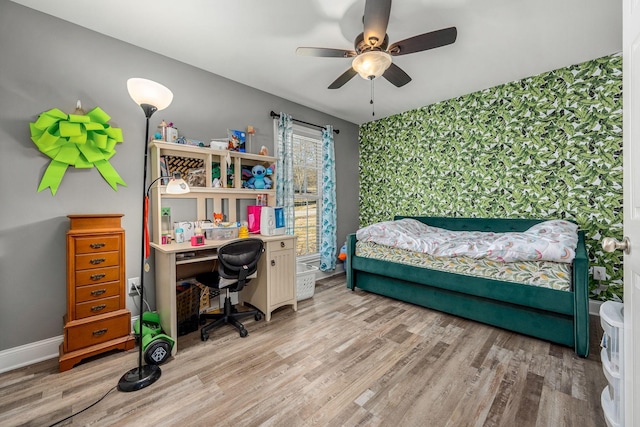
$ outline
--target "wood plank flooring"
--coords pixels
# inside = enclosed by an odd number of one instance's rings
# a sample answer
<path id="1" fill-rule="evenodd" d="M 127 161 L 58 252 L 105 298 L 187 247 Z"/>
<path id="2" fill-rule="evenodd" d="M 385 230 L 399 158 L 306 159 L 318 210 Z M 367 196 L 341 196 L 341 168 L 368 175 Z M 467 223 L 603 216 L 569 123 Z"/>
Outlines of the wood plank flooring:
<path id="1" fill-rule="evenodd" d="M 60 425 L 103 426 L 491 426 L 605 426 L 599 401 L 606 382 L 595 350 L 588 359 L 577 358 L 571 349 L 361 291 L 346 290 L 344 274 L 319 281 L 313 298 L 299 302 L 297 313 L 287 306 L 275 311 L 271 322 L 246 320 L 249 336 L 243 339 L 229 326 L 212 331 L 208 342 L 201 342 L 197 331 L 180 339 L 178 355 L 161 366 L 162 376 L 155 384 L 131 394 L 113 390 L 99 403 Z M 61 374 L 54 359 L 0 375 L 0 426 L 47 426 L 91 405 L 115 386 L 121 375 L 137 365 L 137 349 L 127 352 L 114 352 L 83 363 Z M 598 331 L 592 333 L 593 348 L 597 349 Z"/>

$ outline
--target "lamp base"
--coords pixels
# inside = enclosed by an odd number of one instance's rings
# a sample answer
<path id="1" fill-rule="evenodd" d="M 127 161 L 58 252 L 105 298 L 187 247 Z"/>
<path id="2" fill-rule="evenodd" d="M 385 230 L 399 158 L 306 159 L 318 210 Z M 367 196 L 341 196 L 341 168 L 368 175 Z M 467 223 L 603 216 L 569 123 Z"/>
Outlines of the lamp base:
<path id="1" fill-rule="evenodd" d="M 119 391 L 127 392 L 136 391 L 146 387 L 154 383 L 161 375 L 161 369 L 156 365 L 144 365 L 144 366 L 131 369 L 123 375 L 119 381 L 118 386 Z"/>

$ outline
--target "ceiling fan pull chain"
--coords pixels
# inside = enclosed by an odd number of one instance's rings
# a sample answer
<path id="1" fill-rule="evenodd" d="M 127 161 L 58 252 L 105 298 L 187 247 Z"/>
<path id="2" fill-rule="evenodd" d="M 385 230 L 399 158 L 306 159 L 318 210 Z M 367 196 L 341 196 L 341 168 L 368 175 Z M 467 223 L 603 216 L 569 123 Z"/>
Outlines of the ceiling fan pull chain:
<path id="1" fill-rule="evenodd" d="M 370 76 L 371 84 L 371 96 L 370 103 L 372 106 L 372 116 L 375 117 L 375 113 L 374 94 L 374 77 L 372 76 Z"/>

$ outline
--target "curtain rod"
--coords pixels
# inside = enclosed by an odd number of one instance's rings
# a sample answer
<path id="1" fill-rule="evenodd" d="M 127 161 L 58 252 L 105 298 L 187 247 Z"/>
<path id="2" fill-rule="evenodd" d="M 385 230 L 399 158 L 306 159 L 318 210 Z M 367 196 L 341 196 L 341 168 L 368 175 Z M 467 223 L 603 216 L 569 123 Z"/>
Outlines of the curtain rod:
<path id="1" fill-rule="evenodd" d="M 318 125 L 303 121 L 292 118 L 293 121 L 322 129 L 326 128 L 325 127 L 325 126 Z M 281 114 L 276 113 L 272 110 L 269 115 L 273 118 L 279 118 Z M 337 134 L 339 134 L 339 129 L 333 129 L 333 131 Z"/>

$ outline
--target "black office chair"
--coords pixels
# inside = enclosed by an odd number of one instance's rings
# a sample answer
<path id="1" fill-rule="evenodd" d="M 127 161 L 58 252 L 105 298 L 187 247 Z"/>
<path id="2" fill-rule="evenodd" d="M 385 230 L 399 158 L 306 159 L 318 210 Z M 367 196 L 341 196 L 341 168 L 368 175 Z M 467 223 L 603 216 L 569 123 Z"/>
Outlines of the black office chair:
<path id="1" fill-rule="evenodd" d="M 256 321 L 262 319 L 262 313 L 258 310 L 252 310 L 238 311 L 231 303 L 230 292 L 239 292 L 253 278 L 257 277 L 257 268 L 258 262 L 264 250 L 264 245 L 262 240 L 255 238 L 247 238 L 231 242 L 222 246 L 218 250 L 218 270 L 196 275 L 196 280 L 207 287 L 226 290 L 226 294 L 223 313 L 204 313 L 200 315 L 200 322 L 204 323 L 209 318 L 215 320 L 201 328 L 201 340 L 206 341 L 209 337 L 209 331 L 216 326 L 224 324 L 230 324 L 238 329 L 240 337 L 246 337 L 248 333 L 244 326 L 236 319 L 253 315 Z"/>

